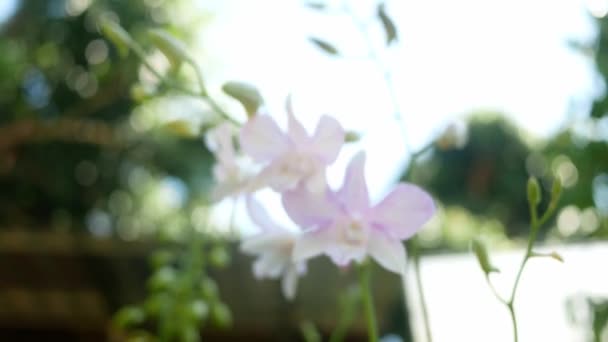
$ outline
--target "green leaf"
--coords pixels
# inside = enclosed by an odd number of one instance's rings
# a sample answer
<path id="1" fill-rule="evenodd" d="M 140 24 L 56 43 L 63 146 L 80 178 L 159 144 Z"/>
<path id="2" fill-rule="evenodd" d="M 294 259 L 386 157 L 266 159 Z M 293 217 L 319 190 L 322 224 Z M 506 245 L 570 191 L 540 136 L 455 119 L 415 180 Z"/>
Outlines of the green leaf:
<path id="1" fill-rule="evenodd" d="M 386 44 L 389 45 L 397 40 L 397 32 L 396 27 L 393 21 L 386 12 L 384 3 L 378 4 L 377 14 L 381 22 L 386 35 Z"/>
<path id="2" fill-rule="evenodd" d="M 222 328 L 226 328 L 232 326 L 232 315 L 230 310 L 226 304 L 222 303 L 217 303 L 212 306 L 211 315 L 212 320 L 218 327 Z"/>
<path id="3" fill-rule="evenodd" d="M 300 324 L 300 330 L 302 334 L 303 338 L 305 342 L 321 342 L 322 338 L 320 333 L 317 328 L 312 322 L 308 321 L 305 321 Z"/>
<path id="4" fill-rule="evenodd" d="M 261 95 L 257 89 L 251 85 L 241 82 L 234 81 L 230 81 L 223 85 L 222 90 L 227 94 L 235 99 L 240 102 L 245 109 L 249 117 L 255 115 L 259 108 L 263 103 L 263 99 Z"/>
<path id="5" fill-rule="evenodd" d="M 148 32 L 152 42 L 169 60 L 172 66 L 175 68 L 179 67 L 183 62 L 190 63 L 192 59 L 185 44 L 164 30 L 158 29 L 153 29 Z"/>
<path id="6" fill-rule="evenodd" d="M 327 53 L 331 55 L 338 55 L 338 50 L 331 44 L 325 41 L 318 38 L 310 37 L 310 41 L 322 50 Z"/>
<path id="7" fill-rule="evenodd" d="M 217 245 L 212 248 L 209 255 L 209 260 L 211 265 L 215 267 L 222 268 L 226 267 L 230 262 L 230 254 L 227 250 L 223 245 Z"/>
<path id="8" fill-rule="evenodd" d="M 117 23 L 110 19 L 106 17 L 102 17 L 99 21 L 99 27 L 102 34 L 115 45 L 121 57 L 124 58 L 128 55 L 130 48 L 131 43 L 132 45 L 132 39 L 126 30 L 125 30 Z"/>
<path id="9" fill-rule="evenodd" d="M 487 275 L 493 272 L 499 272 L 498 268 L 494 267 L 491 263 L 489 257 L 485 244 L 479 239 L 476 238 L 471 241 L 471 248 L 475 254 L 481 268 L 486 275 Z"/>

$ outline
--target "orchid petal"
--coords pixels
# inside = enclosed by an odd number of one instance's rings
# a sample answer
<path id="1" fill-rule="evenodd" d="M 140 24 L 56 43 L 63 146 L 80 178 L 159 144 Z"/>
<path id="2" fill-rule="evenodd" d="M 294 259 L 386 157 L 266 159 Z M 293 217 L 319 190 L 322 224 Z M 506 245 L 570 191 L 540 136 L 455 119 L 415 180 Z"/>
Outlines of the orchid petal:
<path id="1" fill-rule="evenodd" d="M 316 194 L 320 194 L 325 192 L 328 187 L 325 173 L 323 169 L 318 170 L 310 176 L 308 178 L 306 181 L 306 187 L 309 192 Z"/>
<path id="2" fill-rule="evenodd" d="M 304 127 L 302 125 L 295 117 L 292 104 L 291 96 L 288 96 L 286 102 L 286 109 L 288 117 L 288 135 L 291 140 L 298 146 L 302 146 L 308 144 L 310 140 L 310 138 Z"/>
<path id="3" fill-rule="evenodd" d="M 337 214 L 337 205 L 331 200 L 329 192 L 312 193 L 303 187 L 300 187 L 295 190 L 284 192 L 282 198 L 282 203 L 286 212 L 293 222 L 304 228 L 309 228 L 322 225 L 331 221 Z"/>
<path id="4" fill-rule="evenodd" d="M 298 238 L 295 243 L 293 253 L 293 262 L 299 262 L 322 254 L 329 250 L 335 242 L 332 231 L 329 229 L 322 229 L 305 233 Z"/>
<path id="5" fill-rule="evenodd" d="M 394 237 L 403 240 L 412 236 L 434 215 L 435 207 L 432 197 L 426 192 L 415 185 L 402 183 L 400 184 L 381 202 L 372 209 L 370 221 L 374 224 L 382 227 L 387 230 L 389 234 Z"/>
<path id="6" fill-rule="evenodd" d="M 378 262 L 381 266 L 390 271 L 400 274 L 404 274 L 406 263 L 406 254 L 405 249 L 401 242 L 397 240 L 393 240 L 380 233 L 375 234 L 371 234 L 368 244 L 368 251 L 372 258 Z"/>
<path id="7" fill-rule="evenodd" d="M 270 253 L 265 253 L 260 256 L 253 264 L 253 270 L 255 277 L 259 279 L 268 278 L 278 278 L 286 266 L 286 261 L 274 254 Z"/>
<path id="8" fill-rule="evenodd" d="M 271 117 L 264 115 L 258 115 L 247 122 L 243 127 L 240 134 L 240 141 L 241 147 L 245 153 L 252 157 L 256 162 L 264 162 L 276 158 L 286 151 L 288 145 L 288 141 L 276 123 Z"/>
<path id="9" fill-rule="evenodd" d="M 344 130 L 337 120 L 331 117 L 324 115 L 320 120 L 315 131 L 313 138 L 312 137 L 314 149 L 317 154 L 326 164 L 330 164 L 334 162 L 338 156 L 339 153 L 345 140 L 345 132 Z"/>
<path id="10" fill-rule="evenodd" d="M 281 227 L 274 222 L 269 216 L 267 212 L 261 204 L 251 196 L 247 196 L 246 203 L 247 210 L 250 217 L 253 222 L 260 228 L 265 232 L 276 232 L 285 231 Z"/>
<path id="11" fill-rule="evenodd" d="M 350 211 L 366 211 L 369 207 L 369 195 L 367 185 L 365 179 L 364 170 L 366 157 L 364 152 L 359 152 L 351 161 L 347 169 L 343 186 L 339 192 L 339 197 Z"/>
<path id="12" fill-rule="evenodd" d="M 278 249 L 282 246 L 287 246 L 294 242 L 293 241 L 294 237 L 289 234 L 291 233 L 285 230 L 284 232 L 274 233 L 264 233 L 258 234 L 248 238 L 240 244 L 240 249 L 243 253 L 253 255 L 266 253 L 266 252 Z"/>

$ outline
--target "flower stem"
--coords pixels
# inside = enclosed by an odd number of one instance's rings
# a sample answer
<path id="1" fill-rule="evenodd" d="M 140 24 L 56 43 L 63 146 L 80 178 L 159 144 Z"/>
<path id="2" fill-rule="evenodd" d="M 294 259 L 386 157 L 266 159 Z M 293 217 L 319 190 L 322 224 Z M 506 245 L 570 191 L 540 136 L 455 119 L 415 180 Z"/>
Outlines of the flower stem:
<path id="1" fill-rule="evenodd" d="M 514 304 L 522 275 L 526 265 L 530 258 L 534 256 L 533 248 L 540 229 L 543 224 L 546 223 L 556 210 L 559 197 L 557 194 L 556 196 L 552 198 L 547 209 L 539 220 L 536 205 L 533 201 L 529 201 L 529 207 L 531 220 L 530 227 L 530 233 L 526 250 L 524 257 L 521 263 L 515 279 L 511 294 L 508 300 L 503 299 L 496 291 L 489 279 L 488 275 L 486 275 L 487 281 L 495 295 L 508 309 L 512 323 L 514 339 L 514 342 L 518 342 L 518 327 Z"/>
<path id="2" fill-rule="evenodd" d="M 152 66 L 148 61 L 144 50 L 138 43 L 131 39 L 128 43 L 129 47 L 147 69 L 167 87 L 190 96 L 199 97 L 206 101 L 213 111 L 225 119 L 238 126 L 242 125 L 233 118 L 220 107 L 214 99 L 209 96 L 205 87 L 200 66 L 194 61 L 187 62 L 194 68 L 197 80 L 201 91 L 197 92 L 185 88 L 180 85 L 175 83 L 163 75 Z"/>
<path id="3" fill-rule="evenodd" d="M 424 328 L 426 340 L 428 342 L 432 342 L 432 336 L 429 317 L 427 304 L 426 302 L 422 280 L 420 265 L 420 250 L 417 239 L 415 237 L 410 240 L 411 254 L 414 267 L 415 276 L 418 295 L 419 304 L 421 308 Z"/>
<path id="4" fill-rule="evenodd" d="M 367 323 L 369 340 L 371 342 L 378 342 L 378 336 L 377 325 L 372 293 L 371 288 L 371 269 L 372 265 L 370 262 L 366 262 L 359 267 L 359 278 L 362 294 L 363 305 Z"/>

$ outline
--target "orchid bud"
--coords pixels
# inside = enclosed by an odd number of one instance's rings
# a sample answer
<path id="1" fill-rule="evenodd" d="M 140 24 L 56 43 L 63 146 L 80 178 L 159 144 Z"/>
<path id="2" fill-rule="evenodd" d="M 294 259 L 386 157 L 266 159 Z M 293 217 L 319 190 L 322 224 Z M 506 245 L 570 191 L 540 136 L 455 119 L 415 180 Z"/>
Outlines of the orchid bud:
<path id="1" fill-rule="evenodd" d="M 552 187 L 552 190 L 551 195 L 552 201 L 557 201 L 561 195 L 562 189 L 562 185 L 561 181 L 559 177 L 555 177 Z"/>
<path id="2" fill-rule="evenodd" d="M 129 50 L 132 43 L 132 39 L 128 33 L 119 24 L 108 18 L 102 17 L 99 22 L 99 26 L 101 33 L 115 45 L 118 50 L 120 56 L 124 58 L 128 55 Z"/>
<path id="3" fill-rule="evenodd" d="M 231 81 L 226 83 L 222 86 L 222 90 L 227 94 L 242 104 L 249 118 L 254 117 L 258 110 L 264 102 L 262 97 L 258 90 L 254 87 L 248 84 L 234 81 Z"/>
<path id="4" fill-rule="evenodd" d="M 538 182 L 535 177 L 530 177 L 527 184 L 527 193 L 528 201 L 530 204 L 535 206 L 539 204 L 542 198 L 540 187 Z"/>
<path id="5" fill-rule="evenodd" d="M 357 132 L 351 131 L 347 131 L 345 135 L 345 142 L 348 143 L 357 142 L 361 139 L 361 135 Z"/>
<path id="6" fill-rule="evenodd" d="M 499 269 L 492 265 L 489 259 L 489 255 L 486 247 L 484 243 L 476 238 L 471 241 L 471 248 L 475 254 L 481 268 L 486 275 L 487 275 L 493 272 L 500 272 Z"/>
<path id="7" fill-rule="evenodd" d="M 157 29 L 149 30 L 149 35 L 153 43 L 168 59 L 173 67 L 176 68 L 180 66 L 184 62 L 191 62 L 192 58 L 188 52 L 186 45 L 181 41 L 177 39 L 164 30 Z"/>

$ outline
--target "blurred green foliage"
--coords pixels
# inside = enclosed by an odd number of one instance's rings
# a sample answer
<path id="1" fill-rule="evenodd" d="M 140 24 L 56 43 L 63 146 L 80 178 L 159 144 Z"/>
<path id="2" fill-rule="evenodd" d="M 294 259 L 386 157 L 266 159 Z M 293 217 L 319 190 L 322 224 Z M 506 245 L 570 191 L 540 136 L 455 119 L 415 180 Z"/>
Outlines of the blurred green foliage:
<path id="1" fill-rule="evenodd" d="M 168 13 L 166 1 L 131 1 L 101 0 L 92 2 L 60 0 L 38 1 L 21 1 L 16 15 L 4 26 L 0 40 L 0 73 L 3 81 L 0 86 L 0 170 L 0 225 L 18 228 L 81 230 L 94 209 L 109 214 L 114 228 L 130 213 L 123 211 L 118 215 L 110 209 L 113 194 L 119 189 L 129 198 L 133 214 L 143 215 L 137 208 L 145 205 L 146 199 L 138 196 L 150 194 L 133 187 L 138 174 L 149 175 L 148 180 L 182 192 L 182 205 L 190 201 L 203 201 L 210 184 L 211 156 L 200 140 L 163 127 L 162 115 L 168 116 L 175 113 L 155 113 L 166 109 L 148 95 L 154 93 L 171 101 L 171 93 L 166 89 L 151 87 L 142 76 L 139 60 L 133 56 L 121 61 L 116 49 L 99 34 L 98 17 L 107 16 L 117 19 L 137 39 L 150 40 L 143 32 L 150 27 L 167 27 Z M 149 230 L 162 229 L 162 221 L 148 222 Z M 194 114 L 205 115 L 203 108 Z M 145 133 L 140 129 L 147 124 Z"/>

